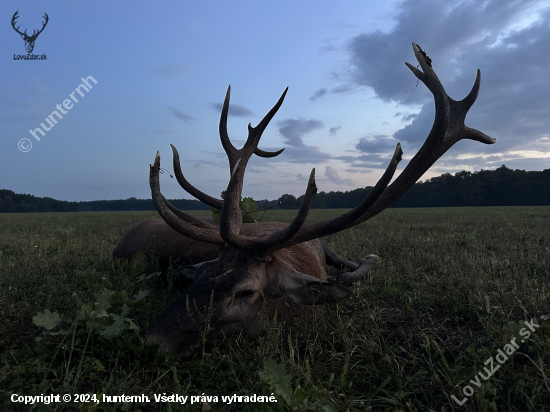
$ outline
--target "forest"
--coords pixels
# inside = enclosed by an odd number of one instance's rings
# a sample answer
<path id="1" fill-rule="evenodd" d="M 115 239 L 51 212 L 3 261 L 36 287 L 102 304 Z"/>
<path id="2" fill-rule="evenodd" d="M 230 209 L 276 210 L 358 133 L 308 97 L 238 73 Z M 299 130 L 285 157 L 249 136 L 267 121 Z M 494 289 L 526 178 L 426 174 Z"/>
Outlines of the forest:
<path id="1" fill-rule="evenodd" d="M 453 207 L 476 206 L 533 206 L 550 205 L 550 169 L 538 171 L 512 170 L 503 165 L 495 170 L 483 170 L 474 172 L 462 171 L 453 175 L 448 173 L 423 181 L 418 182 L 406 193 L 390 207 Z M 47 197 L 38 197 L 28 194 L 17 194 L 10 190 L 0 189 L 0 213 L 49 212 L 142 211 L 151 211 L 155 210 L 152 200 L 131 198 L 123 200 L 105 200 L 74 202 L 62 201 Z M 311 209 L 354 208 L 373 190 L 371 186 L 366 187 L 344 192 L 318 192 L 312 204 Z M 260 210 L 271 207 L 282 209 L 299 209 L 303 195 L 297 198 L 290 194 L 285 194 L 275 200 L 255 200 Z M 182 210 L 209 210 L 208 206 L 198 200 L 180 199 L 170 199 L 171 204 Z"/>

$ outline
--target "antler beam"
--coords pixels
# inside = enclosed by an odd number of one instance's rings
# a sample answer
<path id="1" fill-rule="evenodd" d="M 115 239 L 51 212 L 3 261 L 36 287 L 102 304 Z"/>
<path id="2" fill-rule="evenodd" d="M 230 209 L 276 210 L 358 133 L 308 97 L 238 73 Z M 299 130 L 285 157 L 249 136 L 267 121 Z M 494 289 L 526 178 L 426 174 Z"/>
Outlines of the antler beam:
<path id="1" fill-rule="evenodd" d="M 364 222 L 384 210 L 397 200 L 451 147 L 461 139 L 471 139 L 487 144 L 494 144 L 496 140 L 475 129 L 465 126 L 464 121 L 467 113 L 477 98 L 480 85 L 480 73 L 479 69 L 473 86 L 468 95 L 461 101 L 456 101 L 448 96 L 431 65 L 431 60 L 421 48 L 413 42 L 412 45 L 416 58 L 420 64 L 422 71 L 410 64 L 406 64 L 416 77 L 423 82 L 434 95 L 435 103 L 435 119 L 431 130 L 424 144 L 402 172 L 391 185 L 386 188 L 383 183 L 388 177 L 394 161 L 399 161 L 401 156 L 399 144 L 388 169 L 369 197 L 353 210 L 337 218 L 327 221 L 305 226 L 291 239 L 277 246 L 278 249 L 338 232 Z M 378 195 L 371 196 L 378 191 Z"/>

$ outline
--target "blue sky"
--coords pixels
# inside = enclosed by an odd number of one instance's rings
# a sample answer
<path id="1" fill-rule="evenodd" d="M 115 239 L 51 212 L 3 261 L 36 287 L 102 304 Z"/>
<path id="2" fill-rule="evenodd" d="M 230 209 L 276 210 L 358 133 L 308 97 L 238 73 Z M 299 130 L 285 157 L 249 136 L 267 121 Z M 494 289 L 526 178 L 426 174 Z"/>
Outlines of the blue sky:
<path id="1" fill-rule="evenodd" d="M 287 149 L 275 159 L 253 157 L 248 165 L 243 195 L 259 199 L 275 199 L 287 192 L 299 197 L 304 192 L 310 171 L 315 166 L 319 191 L 345 191 L 377 183 L 399 140 L 405 153 L 398 172 L 418 150 L 431 128 L 434 113 L 432 96 L 405 65 L 405 61 L 417 65 L 410 42 L 418 43 L 432 59 L 434 68 L 450 96 L 459 101 L 470 91 L 478 67 L 482 73 L 479 97 L 467 116 L 466 124 L 498 140 L 490 146 L 471 141 L 459 141 L 421 180 L 444 173 L 498 168 L 503 164 L 512 169 L 539 170 L 550 168 L 550 9 L 547 1 L 511 0 L 472 1 L 412 0 L 379 2 L 355 1 L 220 1 L 196 2 L 166 1 L 68 2 L 3 0 L 0 4 L 0 60 L 2 75 L 0 79 L 0 188 L 65 200 L 149 198 L 148 171 L 158 149 L 162 156 L 162 166 L 172 173 L 170 142 L 179 149 L 184 176 L 196 187 L 217 198 L 226 187 L 229 175 L 228 163 L 218 136 L 219 113 L 228 85 L 232 88 L 227 132 L 236 148 L 245 143 L 248 122 L 255 126 L 289 86 L 285 101 L 263 135 L 259 147 L 265 150 Z M 90 75 L 98 82 L 82 96 L 73 94 L 79 101 L 38 141 L 30 134 L 65 100 Z M 14 55 L 26 55 L 25 42 L 10 24 L 17 10 L 16 28 L 29 34 L 42 27 L 45 12 L 50 19 L 36 40 L 33 55 L 47 55 L 47 61 L 14 60 Z M 160 182 L 166 198 L 190 198 L 166 172 Z M 25 153 L 17 146 L 23 138 L 23 148 L 33 147 Z"/>

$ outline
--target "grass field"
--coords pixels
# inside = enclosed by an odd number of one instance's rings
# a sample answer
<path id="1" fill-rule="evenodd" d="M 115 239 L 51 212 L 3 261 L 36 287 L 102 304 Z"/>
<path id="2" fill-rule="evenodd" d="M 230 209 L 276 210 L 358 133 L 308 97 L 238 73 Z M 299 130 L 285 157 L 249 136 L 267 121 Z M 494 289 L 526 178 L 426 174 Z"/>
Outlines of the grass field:
<path id="1" fill-rule="evenodd" d="M 476 208 L 391 209 L 352 229 L 324 238 L 323 242 L 343 256 L 356 261 L 372 252 L 380 256 L 370 274 L 356 285 L 352 297 L 337 304 L 326 305 L 316 316 L 288 325 L 272 325 L 266 336 L 256 339 L 240 336 L 216 342 L 202 354 L 179 361 L 142 345 L 132 325 L 144 326 L 181 293 L 172 287 L 174 269 L 165 276 L 148 276 L 158 269 L 136 261 L 126 266 L 113 261 L 111 253 L 124 229 L 137 221 L 157 216 L 156 212 L 25 214 L 0 214 L 0 403 L 8 410 L 31 410 L 30 406 L 10 402 L 11 393 L 22 395 L 58 394 L 134 395 L 147 394 L 153 402 L 146 404 L 77 402 L 33 405 L 34 410 L 168 411 L 173 410 L 280 410 L 525 411 L 550 411 L 550 207 L 486 207 Z M 98 319 L 83 316 L 97 301 L 112 319 L 120 318 L 125 330 L 118 338 L 102 332 Z M 219 402 L 171 403 L 154 403 L 153 394 L 174 394 L 193 396 L 219 396 Z M 273 395 L 278 403 L 222 403 L 221 395 Z M 311 210 L 309 223 L 339 215 L 343 210 Z M 269 211 L 267 220 L 291 222 L 296 211 Z M 523 322 L 533 319 L 537 325 L 524 343 L 519 343 Z M 497 356 L 515 335 L 519 348 L 506 359 Z M 32 321 L 40 311 L 39 323 L 52 325 L 49 335 Z M 490 377 L 492 356 L 498 370 Z"/>

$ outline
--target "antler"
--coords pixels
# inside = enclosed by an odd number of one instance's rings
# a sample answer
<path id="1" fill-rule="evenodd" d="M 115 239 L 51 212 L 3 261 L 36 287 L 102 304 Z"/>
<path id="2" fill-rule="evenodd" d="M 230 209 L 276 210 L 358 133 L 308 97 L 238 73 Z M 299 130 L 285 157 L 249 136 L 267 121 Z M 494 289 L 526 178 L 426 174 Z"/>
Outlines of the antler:
<path id="1" fill-rule="evenodd" d="M 369 219 L 384 210 L 397 200 L 451 147 L 461 139 L 471 139 L 487 144 L 494 144 L 496 140 L 475 129 L 465 126 L 464 121 L 467 113 L 477 98 L 480 85 L 480 70 L 478 69 L 474 84 L 468 95 L 462 101 L 456 101 L 448 96 L 436 74 L 431 66 L 431 60 L 421 48 L 413 42 L 412 46 L 416 58 L 420 64 L 422 71 L 410 64 L 406 64 L 416 77 L 423 82 L 434 95 L 435 105 L 435 119 L 431 130 L 424 144 L 402 172 L 391 185 L 386 188 L 401 157 L 401 150 L 398 144 L 393 158 L 384 175 L 377 184 L 369 196 L 358 206 L 352 210 L 334 219 L 310 225 L 304 227 L 291 239 L 271 248 L 270 251 L 277 250 L 295 244 L 336 233 L 359 224 Z"/>
<path id="2" fill-rule="evenodd" d="M 393 156 L 385 172 L 367 198 L 352 210 L 334 219 L 319 223 L 303 226 L 308 214 L 311 202 L 317 191 L 313 168 L 302 204 L 294 220 L 287 228 L 262 239 L 240 235 L 242 221 L 239 206 L 246 164 L 253 153 L 263 157 L 273 157 L 283 152 L 264 152 L 257 148 L 258 143 L 264 130 L 281 105 L 288 89 L 287 87 L 278 102 L 255 128 L 248 124 L 249 136 L 242 149 L 238 150 L 231 144 L 226 129 L 230 90 L 229 86 L 222 110 L 219 129 L 221 141 L 230 163 L 231 176 L 224 201 L 212 198 L 190 185 L 182 175 L 177 150 L 172 146 L 174 153 L 174 167 L 178 181 L 183 188 L 203 202 L 221 210 L 219 235 L 215 227 L 188 215 L 172 206 L 160 193 L 158 178 L 160 159 L 158 153 L 151 171 L 150 181 L 155 206 L 165 221 L 177 231 L 194 239 L 219 244 L 225 242 L 235 248 L 252 250 L 261 255 L 270 254 L 282 248 L 335 233 L 359 224 L 381 212 L 402 196 L 448 149 L 461 139 L 471 139 L 487 144 L 494 144 L 496 140 L 479 131 L 465 126 L 464 122 L 467 112 L 476 100 L 480 85 L 480 72 L 478 68 L 475 82 L 469 94 L 462 101 L 455 101 L 448 96 L 431 66 L 431 60 L 417 44 L 412 43 L 415 56 L 420 64 L 422 71 L 407 63 L 413 74 L 427 86 L 434 96 L 436 112 L 433 126 L 424 144 L 395 181 L 388 187 L 402 156 L 402 150 L 398 142 Z"/>
<path id="3" fill-rule="evenodd" d="M 43 31 L 47 24 L 49 20 L 49 18 L 47 14 L 45 13 L 44 12 L 45 16 L 43 16 L 45 19 L 45 23 L 44 21 L 43 26 L 35 35 L 35 30 L 33 30 L 33 35 L 30 37 L 36 37 Z"/>
<path id="4" fill-rule="evenodd" d="M 17 15 L 19 11 L 16 11 L 12 18 L 12 23 L 11 21 L 12 26 L 16 32 L 25 37 L 31 39 L 35 38 L 43 31 L 47 24 L 49 20 L 47 13 L 46 12 L 44 18 L 46 19 L 43 25 L 42 29 L 40 29 L 37 33 L 36 30 L 33 30 L 33 34 L 30 36 L 27 35 L 27 31 L 26 29 L 24 33 L 22 33 L 18 30 L 20 26 L 16 28 L 15 26 L 16 20 L 19 16 Z"/>
<path id="5" fill-rule="evenodd" d="M 25 29 L 25 33 L 22 33 L 18 30 L 20 26 L 19 25 L 16 29 L 15 25 L 16 19 L 20 16 L 16 15 L 18 14 L 18 11 L 16 11 L 13 16 L 11 22 L 12 26 L 16 32 L 23 36 L 27 36 L 26 31 Z"/>
<path id="6" fill-rule="evenodd" d="M 196 240 L 220 244 L 226 243 L 238 248 L 247 248 L 254 243 L 254 238 L 242 238 L 238 236 L 242 222 L 239 204 L 241 196 L 245 169 L 248 161 L 253 153 L 261 157 L 274 157 L 280 154 L 284 149 L 273 152 L 264 151 L 256 147 L 263 132 L 282 104 L 288 88 L 283 93 L 279 100 L 255 128 L 248 124 L 249 135 L 246 143 L 240 150 L 236 149 L 230 141 L 227 132 L 227 119 L 230 96 L 230 87 L 229 85 L 221 114 L 219 127 L 221 142 L 229 158 L 231 177 L 224 200 L 214 198 L 204 193 L 189 183 L 182 174 L 178 150 L 172 144 L 174 171 L 179 184 L 182 188 L 195 197 L 208 205 L 221 210 L 219 233 L 218 228 L 193 217 L 171 205 L 161 194 L 159 185 L 160 157 L 158 151 L 155 161 L 150 170 L 150 183 L 154 204 L 162 218 L 173 228 L 179 232 Z"/>
<path id="7" fill-rule="evenodd" d="M 184 235 L 196 240 L 223 245 L 223 242 L 216 227 L 179 210 L 164 198 L 160 191 L 159 177 L 160 169 L 160 153 L 157 151 L 155 158 L 154 164 L 150 166 L 150 186 L 152 194 L 152 199 L 157 210 L 165 222 L 175 230 Z"/>

